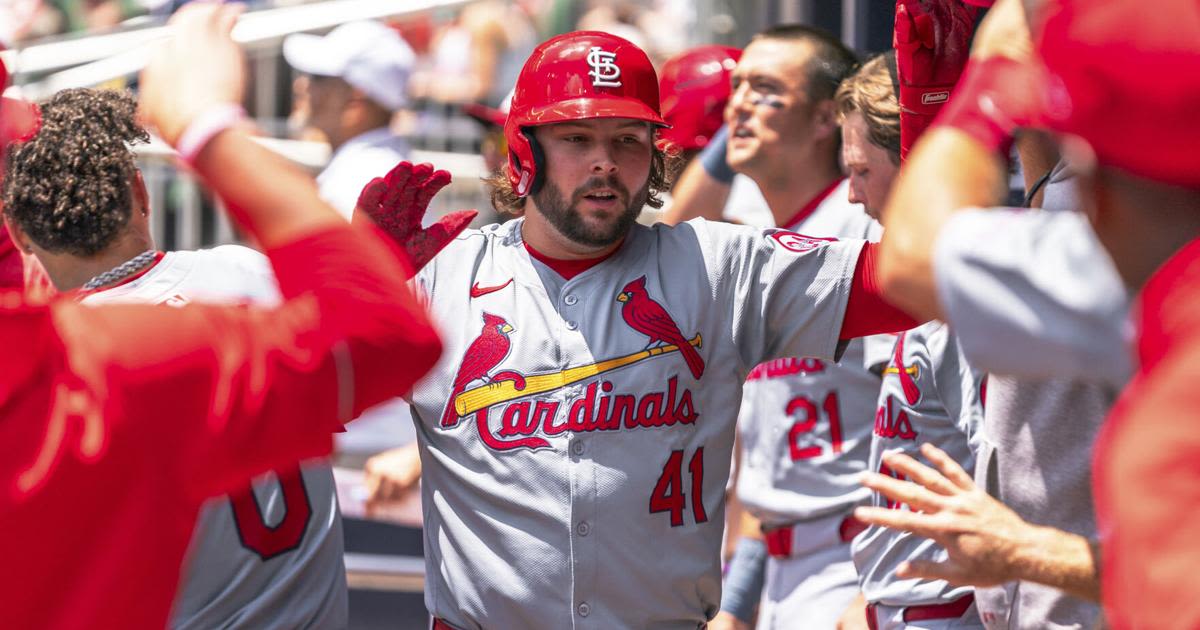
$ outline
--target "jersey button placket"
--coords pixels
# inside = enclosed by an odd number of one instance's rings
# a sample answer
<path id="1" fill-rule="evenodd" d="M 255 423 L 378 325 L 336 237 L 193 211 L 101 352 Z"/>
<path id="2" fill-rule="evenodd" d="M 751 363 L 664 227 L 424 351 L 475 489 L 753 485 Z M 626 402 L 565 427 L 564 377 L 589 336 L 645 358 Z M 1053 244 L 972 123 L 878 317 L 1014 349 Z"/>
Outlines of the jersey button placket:
<path id="1" fill-rule="evenodd" d="M 586 537 L 590 532 L 590 524 L 586 521 L 581 521 L 577 526 L 576 530 L 580 537 Z"/>
<path id="2" fill-rule="evenodd" d="M 590 613 L 591 609 L 590 605 L 586 602 L 582 602 L 578 605 L 577 610 L 578 614 L 583 617 L 587 617 Z"/>

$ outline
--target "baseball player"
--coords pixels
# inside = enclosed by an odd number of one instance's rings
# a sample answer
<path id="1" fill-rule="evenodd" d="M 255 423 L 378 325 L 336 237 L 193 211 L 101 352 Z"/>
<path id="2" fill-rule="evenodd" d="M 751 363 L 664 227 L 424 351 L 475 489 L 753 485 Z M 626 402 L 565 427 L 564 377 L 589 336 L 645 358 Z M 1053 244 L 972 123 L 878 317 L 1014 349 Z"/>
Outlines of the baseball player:
<path id="1" fill-rule="evenodd" d="M 191 302 L 231 302 L 275 306 L 280 293 L 266 257 L 248 248 L 232 245 L 201 251 L 156 252 L 150 232 L 148 198 L 129 145 L 149 138 L 134 119 L 136 104 L 130 96 L 112 91 L 78 89 L 61 91 L 41 106 L 40 132 L 11 152 L 6 180 L 11 193 L 4 207 L 25 240 L 30 242 L 60 292 L 82 289 L 78 298 L 84 305 L 137 302 L 179 306 Z M 230 496 L 212 500 L 200 514 L 188 555 L 190 559 L 170 626 L 177 628 L 240 627 L 345 627 L 348 617 L 341 523 L 330 465 L 324 461 L 299 466 L 294 464 Z M 51 212 L 71 214 L 70 223 L 54 221 Z M 113 260 L 130 260 L 114 272 L 109 272 Z"/>
<path id="2" fill-rule="evenodd" d="M 1097 509 L 1103 554 L 1078 535 L 1027 524 L 995 512 L 961 471 L 935 458 L 944 475 L 901 461 L 937 492 L 890 484 L 889 492 L 919 500 L 927 514 L 895 523 L 938 539 L 947 539 L 948 528 L 971 543 L 942 566 L 922 569 L 956 572 L 964 580 L 996 582 L 1016 578 L 1041 582 L 1088 598 L 1103 595 L 1111 627 L 1186 628 L 1199 622 L 1190 572 L 1197 547 L 1181 524 L 1195 520 L 1194 476 L 1195 432 L 1189 421 L 1196 406 L 1191 378 L 1194 361 L 1194 272 L 1196 253 L 1197 165 L 1193 147 L 1199 129 L 1191 113 L 1196 108 L 1196 40 L 1200 18 L 1193 3 L 1164 3 L 1149 11 L 1134 3 L 1063 2 L 1050 4 L 1033 21 L 1041 26 L 1036 46 L 1042 64 L 1031 63 L 1028 49 L 1013 45 L 1012 31 L 979 41 L 964 84 L 966 99 L 920 157 L 953 158 L 965 177 L 994 182 L 997 152 L 1016 125 L 1032 121 L 1068 135 L 1061 146 L 1077 173 L 1082 206 L 1126 286 L 1141 291 L 1137 313 L 1139 370 L 1108 418 L 1094 457 Z M 957 182 L 942 182 L 943 205 L 982 206 L 984 192 Z M 947 518 L 947 512 L 1005 526 L 997 535 L 960 529 L 961 518 Z M 897 208 L 910 207 L 913 190 L 900 189 L 894 201 Z M 1048 94 L 1047 103 L 1023 103 L 1027 94 Z M 1120 112 L 1122 124 L 1112 125 L 1112 112 Z M 1102 559 L 1103 591 L 1096 584 Z M 1010 3 L 1001 1 L 992 16 Z M 923 172 L 933 175 L 932 160 Z"/>
<path id="3" fill-rule="evenodd" d="M 970 505 L 945 524 L 957 533 L 947 537 L 937 530 L 919 530 L 948 549 L 948 561 L 914 564 L 905 574 L 978 585 L 975 602 L 988 628 L 1089 628 L 1099 612 L 1088 600 L 1099 597 L 1093 555 L 1097 533 L 1089 487 L 1091 445 L 1114 394 L 1111 385 L 1100 382 L 1122 372 L 1126 360 L 1104 361 L 1105 346 L 1119 347 L 1119 325 L 1103 335 L 1108 317 L 1123 312 L 1123 293 L 1109 263 L 1075 210 L 1080 202 L 1060 190 L 1065 185 L 1058 168 L 1050 174 L 1044 205 L 1055 212 L 956 210 L 939 237 L 938 290 L 962 339 L 962 349 L 973 364 L 999 371 L 989 383 L 989 403 L 975 469 L 980 488 L 968 483 L 950 485 Z M 977 48 L 1009 47 L 1029 37 L 1018 4 L 1002 3 L 994 9 L 977 39 Z M 1002 92 L 1011 98 L 991 100 L 1013 112 L 1012 120 L 1026 119 L 1029 102 L 1022 97 L 1040 90 L 1014 90 L 1021 76 Z M 905 204 L 894 208 L 911 222 L 893 222 L 903 241 L 912 235 L 914 225 L 930 227 L 930 223 Z M 1004 173 L 998 160 L 973 181 L 999 181 Z M 1029 312 L 1038 312 L 1041 340 L 1028 338 Z M 924 517 L 888 513 L 881 523 L 918 522 Z M 1026 166 L 1045 159 L 1027 160 L 1031 137 L 1017 145 Z M 922 211 L 945 218 L 941 204 L 922 204 Z M 909 457 L 888 465 L 912 476 Z M 870 484 L 895 498 L 895 485 Z M 1063 276 L 1057 271 L 1064 263 L 1080 271 Z M 980 95 L 967 91 L 958 108 Z M 960 470 L 940 453 L 935 461 Z M 1085 373 L 1069 366 L 1095 365 Z M 933 164 L 918 159 L 917 167 L 929 169 Z M 924 469 L 913 479 L 931 479 Z M 1023 519 L 1050 526 L 1038 528 Z"/>
<path id="4" fill-rule="evenodd" d="M 745 525 L 726 579 L 721 615 L 712 625 L 749 623 L 757 604 L 759 628 L 786 628 L 801 613 L 815 627 L 831 627 L 857 592 L 857 577 L 851 560 L 849 542 L 862 526 L 850 517 L 850 510 L 868 497 L 856 480 L 866 465 L 880 373 L 888 355 L 888 342 L 872 338 L 851 342 L 838 362 L 796 357 L 767 362 L 752 369 L 744 389 L 738 429 L 742 449 L 736 495 L 753 517 Z M 749 176 L 772 203 L 773 224 L 813 236 L 878 240 L 880 226 L 848 198 L 849 185 L 838 166 L 839 133 L 833 97 L 839 83 L 851 72 L 857 60 L 836 38 L 808 26 L 786 26 L 765 31 L 752 40 L 733 74 L 734 94 L 726 111 L 730 134 L 729 161 L 733 168 Z M 761 588 L 756 589 L 751 578 L 762 573 Z"/>
<path id="5" fill-rule="evenodd" d="M 741 54 L 740 49 L 724 46 L 710 45 L 692 48 L 669 59 L 663 64 L 659 79 L 659 90 L 663 120 L 671 126 L 660 129 L 659 141 L 669 142 L 686 162 L 704 147 L 723 124 L 724 109 L 731 93 L 730 78 Z M 413 488 L 420 477 L 420 461 L 414 449 L 406 446 L 390 450 L 370 458 L 365 465 L 366 483 L 369 491 L 368 508 L 403 497 Z M 512 96 L 511 92 L 498 110 L 473 103 L 463 110 L 489 128 L 498 129 L 500 148 L 507 148 L 503 138 L 503 130 Z M 670 210 L 671 200 L 669 191 L 662 191 L 663 207 L 644 209 L 639 221 L 650 226 Z M 499 159 L 507 160 L 507 155 L 484 150 L 485 162 L 496 160 L 496 167 L 500 167 Z"/>
<path id="6" fill-rule="evenodd" d="M 386 244 L 364 230 L 353 230 L 317 197 L 312 181 L 232 127 L 231 104 L 241 101 L 241 54 L 229 37 L 238 9 L 199 3 L 183 9 L 172 21 L 173 36 L 156 52 L 142 77 L 143 109 L 168 141 L 179 145 L 199 173 L 221 194 L 271 257 L 285 302 L 275 310 L 187 305 L 177 310 L 145 305 L 82 306 L 63 298 L 44 306 L 25 305 L 17 292 L 2 296 L 0 331 L 7 356 L 0 371 L 0 403 L 4 409 L 0 512 L 6 529 L 0 548 L 7 564 L 0 584 L 10 595 L 0 605 L 5 624 L 21 628 L 164 627 L 190 533 L 203 499 L 241 486 L 251 475 L 330 450 L 330 432 L 362 409 L 403 392 L 436 360 L 441 346 L 425 315 L 402 283 L 407 270 Z M 23 250 L 34 246 L 13 229 L 16 244 Z"/>
<path id="7" fill-rule="evenodd" d="M 844 118 L 843 150 L 847 169 L 861 181 L 869 212 L 878 217 L 900 164 L 937 110 L 931 95 L 946 95 L 966 63 L 967 47 L 974 21 L 974 10 L 956 1 L 926 2 L 903 0 L 897 3 L 895 54 L 874 58 L 839 88 L 839 110 Z M 898 336 L 883 378 L 870 448 L 870 470 L 892 475 L 882 458 L 885 452 L 915 453 L 920 443 L 936 444 L 964 467 L 973 465 L 983 418 L 983 375 L 964 361 L 953 332 L 941 321 L 932 321 Z M 936 580 L 904 579 L 896 574 L 901 563 L 941 557 L 946 553 L 930 540 L 872 525 L 853 544 L 868 628 L 982 628 L 971 588 Z M 875 493 L 870 500 L 874 506 L 900 510 L 911 508 Z M 917 23 L 933 24 L 935 35 L 930 41 L 918 36 Z"/>
<path id="8" fill-rule="evenodd" d="M 885 370 L 871 447 L 870 467 L 881 474 L 899 476 L 884 463 L 883 452 L 915 454 L 920 443 L 935 444 L 962 466 L 972 467 L 983 417 L 982 389 L 984 376 L 971 368 L 962 357 L 954 336 L 944 323 L 933 321 L 899 335 L 892 360 Z M 869 628 L 982 628 L 971 587 L 954 586 L 943 580 L 903 579 L 896 572 L 901 563 L 944 557 L 945 552 L 930 540 L 905 532 L 897 532 L 874 524 L 854 541 L 854 561 L 865 601 L 867 624 Z M 913 509 L 876 493 L 872 495 L 871 505 L 896 510 Z"/>
<path id="9" fill-rule="evenodd" d="M 885 370 L 869 446 L 871 470 L 887 470 L 882 461 L 883 452 L 914 452 L 919 442 L 936 442 L 961 462 L 971 463 L 982 419 L 981 376 L 967 365 L 957 347 L 955 337 L 944 323 L 934 321 L 898 335 Z M 873 525 L 853 541 L 853 557 L 863 597 L 844 614 L 839 627 L 891 628 L 916 627 L 980 627 L 970 588 L 954 587 L 944 581 L 901 579 L 894 574 L 899 563 L 942 554 L 930 541 Z M 896 70 L 890 53 L 872 58 L 838 88 L 837 105 L 842 118 L 843 160 L 850 175 L 850 186 L 872 216 L 878 217 L 902 156 L 902 111 L 893 77 Z M 870 499 L 874 505 L 903 510 L 907 507 L 874 494 Z M 864 619 L 862 603 L 868 604 Z"/>
<path id="10" fill-rule="evenodd" d="M 905 328 L 912 320 L 873 297 L 870 245 L 854 240 L 814 239 L 784 230 L 761 230 L 698 221 L 677 227 L 636 225 L 636 216 L 667 184 L 664 155 L 654 145 L 655 126 L 661 126 L 656 77 L 645 53 L 621 38 L 599 32 L 576 32 L 550 39 L 537 48 L 520 73 L 505 130 L 511 154 L 506 170 L 489 180 L 497 209 L 523 211 L 523 218 L 464 233 L 416 276 L 435 314 L 444 317 L 448 356 L 412 393 L 422 454 L 427 606 L 441 628 L 700 627 L 715 614 L 720 599 L 719 554 L 724 495 L 742 383 L 753 366 L 777 356 L 832 357 L 840 340 Z"/>

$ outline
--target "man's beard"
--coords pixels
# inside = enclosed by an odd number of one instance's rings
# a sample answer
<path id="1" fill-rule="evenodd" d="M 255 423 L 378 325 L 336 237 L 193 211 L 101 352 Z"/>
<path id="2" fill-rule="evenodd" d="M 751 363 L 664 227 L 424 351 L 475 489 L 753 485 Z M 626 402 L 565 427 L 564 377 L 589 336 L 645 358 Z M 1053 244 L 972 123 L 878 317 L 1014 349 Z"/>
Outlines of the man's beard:
<path id="1" fill-rule="evenodd" d="M 550 224 L 569 240 L 578 244 L 595 247 L 609 246 L 620 241 L 631 230 L 649 197 L 649 181 L 632 197 L 613 175 L 606 178 L 594 177 L 573 192 L 569 204 L 560 190 L 547 180 L 534 196 L 537 208 Z M 625 210 L 608 225 L 597 228 L 588 227 L 577 205 L 589 191 L 599 188 L 607 188 L 615 192 L 619 202 L 625 203 Z"/>

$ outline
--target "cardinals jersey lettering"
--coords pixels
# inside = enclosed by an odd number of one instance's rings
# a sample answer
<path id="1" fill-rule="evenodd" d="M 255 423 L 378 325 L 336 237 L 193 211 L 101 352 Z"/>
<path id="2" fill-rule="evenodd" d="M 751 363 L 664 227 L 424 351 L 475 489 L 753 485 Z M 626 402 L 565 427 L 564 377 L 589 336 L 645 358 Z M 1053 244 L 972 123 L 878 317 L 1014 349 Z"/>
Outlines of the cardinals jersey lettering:
<path id="1" fill-rule="evenodd" d="M 869 498 L 869 491 L 858 482 L 858 475 L 867 468 L 872 422 L 880 385 L 879 373 L 888 359 L 893 336 L 885 335 L 850 341 L 839 362 L 802 358 L 776 360 L 756 366 L 746 381 L 738 424 L 743 453 L 737 484 L 738 499 L 767 527 L 777 527 L 845 511 Z M 788 227 L 801 233 L 815 236 L 879 240 L 881 227 L 863 211 L 861 205 L 848 203 L 848 181 L 841 181 L 811 212 Z"/>
<path id="2" fill-rule="evenodd" d="M 336 503 L 332 472 L 327 461 L 321 460 L 262 476 L 237 494 L 209 499 L 196 522 L 170 624 L 175 629 L 246 628 L 346 627 L 348 613 L 341 520 Z M 172 252 L 134 281 L 85 296 L 83 304 L 134 302 L 181 305 L 189 302 L 279 304 L 280 297 L 268 259 L 255 251 L 241 246 L 222 246 L 208 250 Z"/>
<path id="3" fill-rule="evenodd" d="M 974 455 L 982 438 L 984 376 L 966 363 L 955 337 L 943 322 L 932 321 L 898 336 L 891 360 L 885 370 L 876 413 L 870 460 L 870 469 L 895 476 L 882 462 L 882 453 L 899 451 L 920 459 L 919 444 L 930 443 L 943 450 L 968 471 L 974 469 Z M 941 580 L 897 579 L 894 572 L 901 562 L 911 560 L 944 561 L 947 553 L 930 539 L 872 525 L 853 541 L 853 555 L 863 593 L 869 602 L 898 606 L 945 603 L 971 592 L 970 587 L 953 587 Z M 873 506 L 908 509 L 906 505 L 893 503 L 874 492 L 871 500 Z"/>
<path id="4" fill-rule="evenodd" d="M 696 628 L 716 612 L 720 599 L 719 551 L 723 527 L 724 497 L 742 383 L 752 367 L 772 357 L 809 356 L 827 359 L 834 353 L 854 268 L 863 242 L 808 238 L 794 233 L 693 221 L 676 227 L 636 225 L 615 254 L 568 281 L 529 255 L 521 240 L 522 219 L 464 233 L 418 275 L 443 334 L 446 351 L 440 364 L 412 392 L 418 436 L 423 447 L 427 608 L 458 628 Z M 504 287 L 473 298 L 471 287 Z"/>

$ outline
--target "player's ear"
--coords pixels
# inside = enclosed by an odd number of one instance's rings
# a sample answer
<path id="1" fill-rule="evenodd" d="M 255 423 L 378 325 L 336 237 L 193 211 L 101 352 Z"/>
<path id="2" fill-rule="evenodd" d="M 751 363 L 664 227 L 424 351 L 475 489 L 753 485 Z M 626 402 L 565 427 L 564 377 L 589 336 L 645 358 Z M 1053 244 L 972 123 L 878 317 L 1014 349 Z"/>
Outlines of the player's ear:
<path id="1" fill-rule="evenodd" d="M 135 168 L 133 179 L 131 183 L 132 211 L 137 212 L 148 218 L 151 210 L 147 189 L 141 171 Z"/>
<path id="2" fill-rule="evenodd" d="M 818 139 L 836 138 L 840 138 L 840 128 L 838 112 L 836 102 L 832 99 L 825 99 L 816 104 L 813 116 L 815 134 Z"/>

